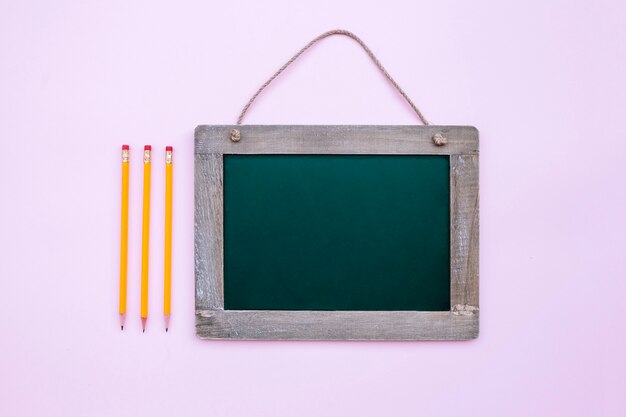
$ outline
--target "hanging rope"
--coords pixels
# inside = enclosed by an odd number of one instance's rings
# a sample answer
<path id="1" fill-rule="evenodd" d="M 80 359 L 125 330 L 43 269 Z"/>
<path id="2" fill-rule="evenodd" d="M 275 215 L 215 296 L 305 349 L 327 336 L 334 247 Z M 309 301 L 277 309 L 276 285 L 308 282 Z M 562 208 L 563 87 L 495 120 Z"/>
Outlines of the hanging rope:
<path id="1" fill-rule="evenodd" d="M 352 32 L 345 30 L 331 30 L 320 35 L 311 41 L 299 51 L 288 61 L 269 79 L 261 86 L 245 105 L 240 114 L 237 120 L 237 125 L 241 125 L 246 114 L 252 104 L 265 88 L 308 49 L 321 40 L 334 35 L 341 35 L 346 36 L 356 41 L 365 51 L 374 63 L 395 88 L 407 102 L 411 107 L 424 125 L 430 125 L 417 107 L 403 90 L 387 71 L 379 60 L 364 42 Z"/>

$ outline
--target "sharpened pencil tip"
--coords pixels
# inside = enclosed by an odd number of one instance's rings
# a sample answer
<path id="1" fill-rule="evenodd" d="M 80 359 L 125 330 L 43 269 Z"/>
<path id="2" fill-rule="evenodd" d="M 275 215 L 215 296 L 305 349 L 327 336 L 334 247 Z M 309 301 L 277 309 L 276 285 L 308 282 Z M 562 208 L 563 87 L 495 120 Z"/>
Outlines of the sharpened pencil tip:
<path id="1" fill-rule="evenodd" d="M 124 327 L 125 326 L 121 325 L 121 329 L 123 332 Z"/>
<path id="2" fill-rule="evenodd" d="M 164 329 L 167 331 L 165 332 L 168 332 L 168 328 Z"/>
<path id="3" fill-rule="evenodd" d="M 145 333 L 145 327 L 142 331 L 142 333 Z"/>

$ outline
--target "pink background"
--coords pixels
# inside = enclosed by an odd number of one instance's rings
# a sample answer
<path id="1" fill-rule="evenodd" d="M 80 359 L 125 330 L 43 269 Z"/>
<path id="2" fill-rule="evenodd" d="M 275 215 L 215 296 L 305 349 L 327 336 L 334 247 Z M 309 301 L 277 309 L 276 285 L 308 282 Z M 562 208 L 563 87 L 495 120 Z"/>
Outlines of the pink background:
<path id="1" fill-rule="evenodd" d="M 625 74 L 626 10 L 622 1 L 443 2 L 285 1 L 253 2 L 53 1 L 2 1 L 0 5 L 0 249 L 0 416 L 458 416 L 626 416 L 625 294 L 626 266 Z M 193 130 L 197 124 L 232 123 L 253 91 L 309 39 L 337 26 L 360 34 L 433 124 L 477 125 L 481 134 L 481 332 L 478 341 L 405 343 L 295 342 L 202 342 L 194 335 L 193 206 Z M 417 124 L 417 119 L 354 42 L 346 38 L 329 38 L 304 56 L 260 98 L 246 122 L 298 124 Z M 175 146 L 174 314 L 169 335 L 162 328 L 163 165 L 154 164 L 150 315 L 147 333 L 142 335 L 138 316 L 141 206 L 141 147 L 152 143 L 157 163 L 163 160 L 165 144 Z M 129 320 L 123 333 L 117 320 L 120 181 L 120 145 L 131 144 L 131 176 Z"/>

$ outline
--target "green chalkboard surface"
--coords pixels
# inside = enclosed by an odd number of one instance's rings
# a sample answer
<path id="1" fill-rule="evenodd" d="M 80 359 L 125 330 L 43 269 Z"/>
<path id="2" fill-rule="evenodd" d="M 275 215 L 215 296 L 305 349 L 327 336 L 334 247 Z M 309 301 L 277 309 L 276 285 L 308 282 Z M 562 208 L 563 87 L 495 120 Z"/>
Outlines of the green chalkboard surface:
<path id="1" fill-rule="evenodd" d="M 397 310 L 442 311 L 450 310 L 450 196 L 449 155 L 224 155 L 224 309 L 229 310 Z"/>

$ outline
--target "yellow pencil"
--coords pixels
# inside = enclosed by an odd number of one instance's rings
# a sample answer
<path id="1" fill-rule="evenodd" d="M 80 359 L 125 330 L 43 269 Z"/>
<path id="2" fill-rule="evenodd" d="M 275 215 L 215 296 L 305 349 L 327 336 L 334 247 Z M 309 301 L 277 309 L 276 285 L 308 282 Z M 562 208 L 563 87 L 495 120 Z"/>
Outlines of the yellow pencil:
<path id="1" fill-rule="evenodd" d="M 165 231 L 164 276 L 164 319 L 166 332 L 168 331 L 171 312 L 171 291 L 172 241 L 172 196 L 173 154 L 173 147 L 167 145 L 165 162 L 166 176 L 165 205 Z"/>
<path id="2" fill-rule="evenodd" d="M 149 247 L 150 208 L 151 168 L 151 146 L 147 144 L 144 148 L 144 179 L 143 202 L 142 246 L 141 288 L 141 309 L 140 313 L 143 333 L 145 331 L 148 314 L 148 281 Z"/>
<path id="3" fill-rule="evenodd" d="M 124 327 L 126 314 L 127 296 L 127 276 L 128 254 L 128 218 L 129 196 L 129 145 L 122 145 L 122 186 L 121 209 L 121 222 L 120 267 L 120 280 L 119 303 L 119 308 L 121 331 Z"/>

